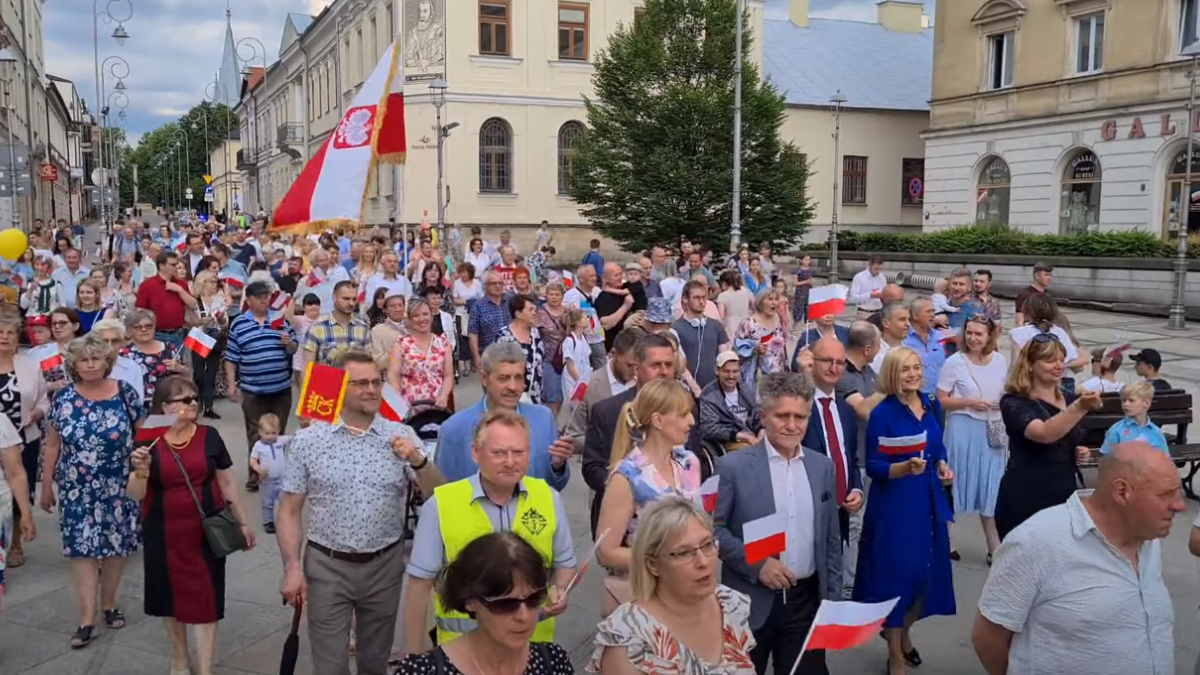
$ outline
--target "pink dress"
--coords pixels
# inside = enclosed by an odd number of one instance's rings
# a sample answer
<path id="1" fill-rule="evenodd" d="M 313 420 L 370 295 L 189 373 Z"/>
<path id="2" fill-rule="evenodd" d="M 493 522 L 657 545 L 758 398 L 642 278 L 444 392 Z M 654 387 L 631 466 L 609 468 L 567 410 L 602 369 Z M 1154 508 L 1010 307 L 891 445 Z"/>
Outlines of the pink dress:
<path id="1" fill-rule="evenodd" d="M 444 369 L 446 354 L 453 350 L 449 340 L 445 335 L 431 334 L 431 340 L 427 349 L 420 348 L 412 334 L 404 334 L 397 338 L 401 356 L 400 372 L 401 376 L 401 394 L 410 405 L 420 401 L 435 401 L 441 389 L 445 374 Z"/>

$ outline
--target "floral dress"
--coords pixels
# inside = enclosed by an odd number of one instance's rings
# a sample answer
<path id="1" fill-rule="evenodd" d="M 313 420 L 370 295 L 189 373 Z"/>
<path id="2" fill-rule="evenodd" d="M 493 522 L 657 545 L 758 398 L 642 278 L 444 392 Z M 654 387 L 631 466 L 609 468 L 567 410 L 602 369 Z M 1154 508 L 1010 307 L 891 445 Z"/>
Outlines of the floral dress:
<path id="1" fill-rule="evenodd" d="M 521 342 L 513 333 L 510 326 L 506 325 L 502 329 L 496 342 L 514 342 L 520 345 L 525 352 L 526 358 L 525 380 L 526 392 L 534 404 L 543 404 L 543 372 L 544 346 L 539 329 L 535 326 L 530 328 L 530 343 Z"/>
<path id="2" fill-rule="evenodd" d="M 445 335 L 432 334 L 428 349 L 421 349 L 412 334 L 402 334 L 396 341 L 401 353 L 401 394 L 411 406 L 419 401 L 436 402 L 445 377 L 444 366 L 446 354 L 452 350 L 452 345 Z"/>
<path id="3" fill-rule="evenodd" d="M 118 395 L 106 400 L 94 401 L 79 394 L 73 385 L 67 386 L 53 398 L 48 420 L 61 437 L 61 451 L 53 474 L 58 491 L 60 523 L 63 555 L 69 558 L 102 558 L 126 556 L 134 552 L 140 543 L 140 506 L 125 493 L 133 445 L 134 424 L 140 413 L 137 392 L 128 383 L 117 381 Z"/>
<path id="4" fill-rule="evenodd" d="M 765 340 L 768 345 L 767 353 L 762 355 L 755 353 L 754 358 L 747 360 L 744 364 L 752 360 L 757 362 L 755 373 L 750 378 L 747 369 L 743 367 L 743 380 L 753 384 L 757 381 L 757 372 L 766 374 L 778 372 L 782 372 L 787 369 L 787 334 L 781 321 L 773 330 L 760 325 L 753 314 L 739 325 L 734 337 L 735 341 L 745 340 L 752 342 L 755 348 Z"/>
<path id="5" fill-rule="evenodd" d="M 668 629 L 636 602 L 623 604 L 612 614 L 599 624 L 595 640 L 595 650 L 586 667 L 587 672 L 600 674 L 602 656 L 606 648 L 625 649 L 629 660 L 635 670 L 646 675 L 753 675 L 755 671 L 750 654 L 756 643 L 749 625 L 750 601 L 748 597 L 723 585 L 717 585 L 715 593 L 722 610 L 723 627 L 722 634 L 723 641 L 721 662 L 716 664 L 707 663 L 673 636 Z"/>
<path id="6" fill-rule="evenodd" d="M 792 310 L 793 319 L 798 325 L 805 320 L 807 311 L 808 299 L 812 284 L 797 283 L 795 290 L 794 299 Z M 812 281 L 812 270 L 800 268 L 796 273 L 796 282 Z"/>
<path id="7" fill-rule="evenodd" d="M 131 344 L 121 349 L 121 355 L 132 359 L 144 368 L 145 376 L 145 387 L 144 400 L 149 404 L 153 399 L 157 383 L 160 379 L 164 379 L 173 373 L 166 367 L 166 362 L 177 357 L 170 344 L 164 343 L 164 347 L 158 354 L 147 354 L 139 350 L 135 344 Z"/>
<path id="8" fill-rule="evenodd" d="M 698 494 L 701 483 L 701 475 L 699 462 L 693 453 L 683 448 L 672 449 L 672 466 L 675 474 L 670 481 L 663 477 L 640 448 L 635 446 L 633 450 L 620 461 L 612 473 L 622 475 L 629 482 L 634 502 L 635 516 L 630 519 L 625 537 L 625 543 L 632 542 L 639 514 L 651 503 L 668 496 L 680 496 L 689 500 L 694 500 Z"/>

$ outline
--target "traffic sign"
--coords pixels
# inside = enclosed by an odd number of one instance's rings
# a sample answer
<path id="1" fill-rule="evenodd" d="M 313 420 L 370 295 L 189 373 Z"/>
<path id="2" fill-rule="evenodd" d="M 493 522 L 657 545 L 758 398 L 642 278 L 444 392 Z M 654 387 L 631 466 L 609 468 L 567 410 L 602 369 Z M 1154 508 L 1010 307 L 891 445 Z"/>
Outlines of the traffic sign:
<path id="1" fill-rule="evenodd" d="M 915 199 L 923 196 L 923 182 L 921 178 L 913 177 L 910 182 L 908 188 L 909 196 Z"/>
<path id="2" fill-rule="evenodd" d="M 193 196 L 193 190 L 189 187 L 190 188 L 186 188 L 185 193 L 186 198 L 190 200 Z"/>
<path id="3" fill-rule="evenodd" d="M 205 181 L 206 185 L 211 185 L 214 176 L 206 174 L 202 176 L 204 181 Z"/>
<path id="4" fill-rule="evenodd" d="M 210 185 L 209 185 L 205 187 L 205 194 L 209 194 L 209 195 L 214 193 L 214 188 Z"/>
<path id="5" fill-rule="evenodd" d="M 204 196 L 204 201 L 210 203 L 214 202 L 214 196 L 212 192 L 206 192 Z"/>

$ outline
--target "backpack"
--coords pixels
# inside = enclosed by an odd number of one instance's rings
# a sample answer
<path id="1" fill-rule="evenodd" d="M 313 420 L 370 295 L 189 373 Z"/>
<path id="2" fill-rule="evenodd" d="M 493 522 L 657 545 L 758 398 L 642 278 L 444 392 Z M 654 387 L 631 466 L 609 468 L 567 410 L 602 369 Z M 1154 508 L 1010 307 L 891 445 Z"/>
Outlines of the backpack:
<path id="1" fill-rule="evenodd" d="M 556 373 L 562 373 L 565 368 L 565 362 L 564 345 L 567 339 L 574 339 L 574 336 L 568 335 L 560 342 L 551 359 L 551 365 Z"/>

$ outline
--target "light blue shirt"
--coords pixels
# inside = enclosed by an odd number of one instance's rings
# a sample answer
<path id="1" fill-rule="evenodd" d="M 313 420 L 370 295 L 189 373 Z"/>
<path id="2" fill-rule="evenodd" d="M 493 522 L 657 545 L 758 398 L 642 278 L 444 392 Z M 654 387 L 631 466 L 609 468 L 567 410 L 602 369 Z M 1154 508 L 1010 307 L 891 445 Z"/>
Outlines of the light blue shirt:
<path id="1" fill-rule="evenodd" d="M 1144 442 L 1170 456 L 1166 439 L 1160 428 L 1147 418 L 1146 425 L 1139 425 L 1133 417 L 1126 417 L 1113 425 L 1106 433 L 1100 450 L 1101 454 L 1107 455 L 1113 445 L 1137 441 Z"/>
<path id="2" fill-rule="evenodd" d="M 90 275 L 90 269 L 81 265 L 73 275 L 65 266 L 55 270 L 50 276 L 59 286 L 59 299 L 61 306 L 75 310 L 76 304 L 76 295 L 78 284 Z"/>
<path id="3" fill-rule="evenodd" d="M 902 346 L 912 349 L 920 357 L 923 373 L 923 381 L 921 392 L 927 394 L 935 394 L 939 377 L 947 357 L 944 347 L 938 340 L 937 332 L 931 328 L 928 334 L 928 342 L 924 341 L 914 330 L 910 329 L 909 336 L 902 342 Z"/>
<path id="4" fill-rule="evenodd" d="M 478 473 L 478 467 L 471 456 L 471 448 L 477 425 L 485 415 L 486 397 L 475 405 L 451 416 L 441 427 L 435 459 L 437 465 L 449 483 L 465 479 Z M 529 464 L 526 475 L 544 480 L 554 489 L 560 491 L 566 487 L 571 472 L 565 465 L 561 473 L 553 471 L 549 448 L 559 437 L 553 414 L 548 408 L 538 405 L 519 403 L 517 411 L 528 422 L 530 429 L 530 443 Z"/>

